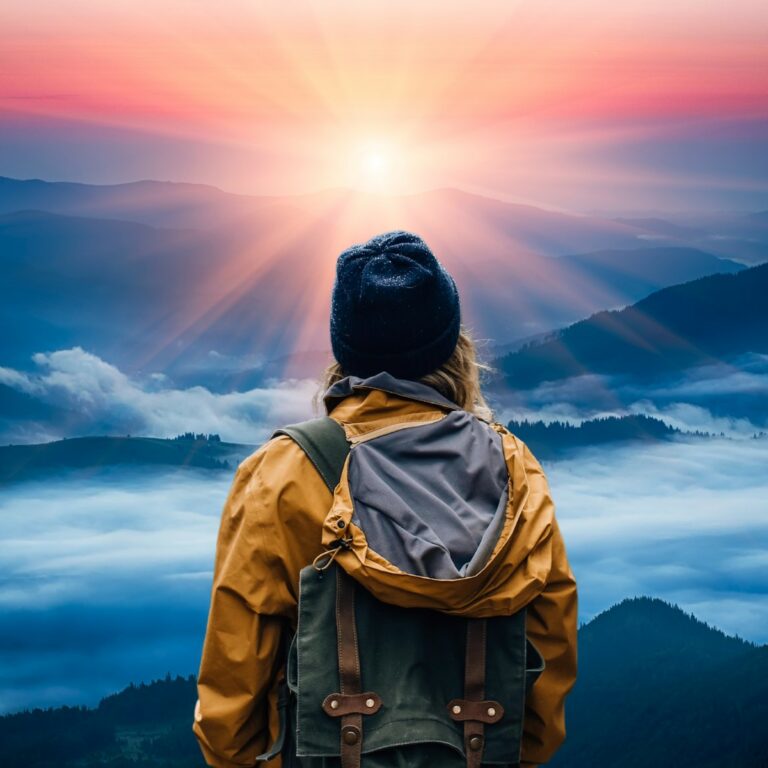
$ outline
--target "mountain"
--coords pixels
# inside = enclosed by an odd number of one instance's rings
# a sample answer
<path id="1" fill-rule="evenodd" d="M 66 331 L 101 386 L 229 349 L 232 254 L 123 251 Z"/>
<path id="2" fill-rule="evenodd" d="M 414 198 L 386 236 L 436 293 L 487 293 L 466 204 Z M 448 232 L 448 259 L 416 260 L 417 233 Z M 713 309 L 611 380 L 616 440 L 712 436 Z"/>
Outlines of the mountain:
<path id="1" fill-rule="evenodd" d="M 19 420 L 49 420 L 62 414 L 60 410 L 8 385 L 0 383 L 0 428 L 4 421 Z"/>
<path id="2" fill-rule="evenodd" d="M 710 627 L 673 606 L 652 598 L 629 599 L 598 616 L 579 630 L 579 679 L 567 703 L 567 740 L 550 765 L 577 768 L 608 766 L 612 768 L 713 768 L 725 765 L 743 768 L 765 768 L 768 751 L 768 733 L 763 726 L 768 715 L 768 646 L 757 647 Z M 190 727 L 196 692 L 194 676 L 170 678 L 129 688 L 102 700 L 97 708 L 71 707 L 27 711 L 0 717 L 0 760 L 5 768 L 93 768 L 104 765 L 141 768 L 188 768 L 205 765 Z"/>
<path id="3" fill-rule="evenodd" d="M 685 226 L 656 217 L 636 218 L 618 217 L 614 221 L 632 226 L 636 226 L 641 227 L 648 232 L 647 239 L 688 239 L 701 237 L 705 235 L 705 231 L 699 228 Z"/>
<path id="4" fill-rule="evenodd" d="M 155 228 L 131 222 L 102 219 L 75 218 L 30 211 L 0 217 L 0 261 L 6 279 L 0 283 L 0 324 L 11 331 L 4 345 L 4 364 L 24 362 L 33 352 L 83 344 L 108 358 L 128 354 L 138 360 L 183 322 L 185 302 L 194 301 L 204 305 L 208 298 L 204 288 L 211 276 L 211 254 L 216 249 L 198 232 Z"/>
<path id="5" fill-rule="evenodd" d="M 734 258 L 745 264 L 755 265 L 768 261 L 768 219 L 765 210 L 751 213 L 736 213 L 730 212 L 688 213 L 662 216 L 614 218 L 616 222 L 646 230 L 642 239 L 670 245 L 698 248 L 725 258 Z"/>
<path id="6" fill-rule="evenodd" d="M 281 376 L 296 376 L 291 353 L 328 349 L 327 318 L 336 257 L 344 248 L 384 229 L 409 228 L 421 233 L 455 277 L 462 293 L 465 321 L 479 337 L 504 342 L 551 330 L 601 309 L 626 305 L 671 282 L 739 268 L 736 264 L 690 248 L 637 249 L 640 231 L 616 222 L 551 212 L 448 190 L 392 199 L 336 192 L 285 199 L 230 197 L 214 189 L 195 187 L 177 199 L 186 186 L 144 182 L 107 188 L 4 180 L 11 190 L 21 183 L 23 195 L 5 194 L 6 203 L 49 205 L 67 214 L 30 209 L 0 215 L 0 262 L 6 279 L 0 283 L 0 327 L 5 330 L 2 364 L 25 367 L 34 352 L 80 346 L 128 372 L 160 371 L 181 377 L 206 376 L 216 369 L 226 378 L 283 357 Z M 215 211 L 231 203 L 237 214 L 228 220 Z M 138 203 L 145 189 L 150 191 L 147 217 Z M 159 221 L 160 211 L 178 211 L 181 204 L 193 206 Z M 445 227 L 448 221 L 462 221 L 458 228 Z"/>
<path id="7" fill-rule="evenodd" d="M 756 647 L 736 638 L 729 637 L 660 600 L 643 598 L 628 600 L 606 611 L 579 631 L 579 679 L 567 703 L 567 738 L 564 746 L 550 765 L 554 767 L 613 766 L 624 768 L 673 767 L 718 768 L 725 765 L 743 768 L 768 766 L 768 733 L 764 726 L 768 712 L 768 646 Z"/>
<path id="8" fill-rule="evenodd" d="M 157 227 L 201 229 L 227 225 L 241 217 L 254 214 L 255 209 L 267 209 L 280 202 L 279 198 L 250 196 L 231 194 L 209 185 L 152 181 L 148 180 L 121 184 L 99 185 L 65 182 L 50 182 L 37 179 L 21 180 L 0 176 L 0 215 L 26 210 L 36 210 L 79 217 L 125 220 Z"/>
<path id="9" fill-rule="evenodd" d="M 495 362 L 510 386 L 517 388 L 529 388 L 546 381 L 554 381 L 587 373 L 608 374 L 630 374 L 642 377 L 728 359 L 747 352 L 768 353 L 768 304 L 764 299 L 768 286 L 768 263 L 735 274 L 710 276 L 661 290 L 620 311 L 605 311 L 565 328 L 545 340 L 531 344 Z"/>
<path id="10" fill-rule="evenodd" d="M 620 443 L 639 442 L 657 442 L 672 439 L 683 434 L 681 431 L 668 425 L 659 419 L 643 415 L 627 415 L 620 417 L 605 417 L 588 420 L 576 425 L 558 421 L 547 423 L 540 421 L 510 421 L 507 425 L 508 429 L 523 440 L 539 459 L 551 459 L 560 457 L 580 448 Z"/>
<path id="11" fill-rule="evenodd" d="M 118 437 L 79 437 L 39 444 L 0 446 L 0 484 L 35 478 L 67 470 L 87 470 L 94 472 L 107 467 L 119 465 L 130 466 L 169 466 L 214 469 L 228 469 L 232 460 L 238 461 L 253 449 L 249 446 L 221 442 L 217 436 L 194 435 L 190 433 L 173 439 Z"/>
<path id="12" fill-rule="evenodd" d="M 191 716 L 196 696 L 194 676 L 167 678 L 150 684 L 132 685 L 118 693 L 103 699 L 96 708 L 64 707 L 34 710 L 0 717 L 0 763 L 6 768 L 101 768 L 107 765 L 116 768 L 204 768 L 205 764 L 191 730 Z"/>
<path id="13" fill-rule="evenodd" d="M 0 177 L 0 215 L 29 209 L 74 216 L 126 220 L 158 227 L 216 229 L 255 219 L 266 224 L 277 214 L 288 211 L 300 218 L 319 218 L 327 215 L 350 214 L 373 234 L 377 219 L 383 228 L 405 228 L 405 224 L 394 221 L 390 215 L 420 223 L 432 230 L 438 230 L 443 222 L 439 209 L 448 207 L 500 234 L 507 233 L 516 238 L 520 247 L 548 255 L 563 255 L 573 248 L 587 250 L 637 244 L 638 228 L 614 220 L 549 211 L 529 205 L 514 204 L 449 188 L 407 195 L 383 195 L 338 189 L 293 196 L 256 196 L 231 194 L 207 185 L 152 181 L 107 185 L 22 180 Z"/>
<path id="14" fill-rule="evenodd" d="M 622 306 L 662 288 L 712 274 L 737 272 L 745 267 L 733 261 L 719 258 L 699 249 L 679 247 L 648 247 L 620 250 L 606 250 L 568 256 L 559 257 L 559 279 L 573 290 L 587 283 L 595 289 L 602 287 L 609 301 L 611 294 L 623 298 L 620 302 Z M 610 305 L 606 302 L 602 309 L 610 309 Z"/>
<path id="15" fill-rule="evenodd" d="M 78 437 L 44 443 L 0 446 L 0 485 L 47 476 L 64 471 L 88 471 L 91 475 L 110 467 L 179 467 L 213 469 L 229 469 L 248 455 L 256 446 L 222 442 L 217 436 L 187 433 L 172 439 L 104 436 Z M 537 456 L 543 459 L 556 458 L 572 450 L 588 446 L 617 442 L 666 440 L 682 433 L 657 419 L 640 415 L 592 419 L 577 426 L 556 422 L 547 425 L 542 422 L 510 421 L 507 427 L 526 442 Z"/>

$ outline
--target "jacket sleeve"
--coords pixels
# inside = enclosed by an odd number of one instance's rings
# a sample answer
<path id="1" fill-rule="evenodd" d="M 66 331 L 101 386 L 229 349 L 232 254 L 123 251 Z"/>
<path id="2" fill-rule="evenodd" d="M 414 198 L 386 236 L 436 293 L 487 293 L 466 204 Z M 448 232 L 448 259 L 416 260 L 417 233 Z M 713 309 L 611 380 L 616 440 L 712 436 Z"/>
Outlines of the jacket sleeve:
<path id="1" fill-rule="evenodd" d="M 545 669 L 533 686 L 526 701 L 521 766 L 527 768 L 546 763 L 554 754 L 565 738 L 565 698 L 575 683 L 577 668 L 577 594 L 576 583 L 567 558 L 565 546 L 557 521 L 553 515 L 552 519 L 551 542 L 552 565 L 549 579 L 543 591 L 527 606 L 527 635 L 545 659 Z M 538 464 L 529 452 L 529 457 L 544 477 Z M 548 488 L 544 479 L 543 487 L 548 496 Z"/>
<path id="2" fill-rule="evenodd" d="M 192 727 L 207 763 L 216 768 L 236 768 L 253 765 L 256 756 L 267 750 L 277 735 L 276 695 L 281 632 L 288 621 L 295 624 L 299 567 L 304 554 L 290 551 L 289 541 L 292 518 L 303 505 L 301 478 L 312 474 L 305 456 L 288 436 L 280 436 L 269 441 L 239 465 L 223 508 L 216 548 L 210 606 L 197 683 L 198 698 Z M 279 758 L 270 764 L 279 768 Z"/>

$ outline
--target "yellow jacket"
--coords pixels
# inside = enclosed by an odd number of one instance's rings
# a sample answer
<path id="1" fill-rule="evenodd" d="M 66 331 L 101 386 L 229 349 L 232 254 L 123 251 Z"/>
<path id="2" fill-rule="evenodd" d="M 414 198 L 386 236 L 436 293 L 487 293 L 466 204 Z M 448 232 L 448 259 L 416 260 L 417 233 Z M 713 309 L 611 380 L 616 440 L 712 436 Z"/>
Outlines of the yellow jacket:
<path id="1" fill-rule="evenodd" d="M 271 439 L 240 463 L 224 506 L 217 543 L 209 617 L 198 678 L 198 696 L 192 725 L 207 763 L 218 768 L 253 766 L 255 756 L 265 751 L 277 736 L 277 661 L 281 628 L 286 617 L 296 626 L 299 572 L 338 537 L 338 520 L 344 520 L 353 545 L 339 553 L 337 562 L 379 599 L 402 606 L 428 608 L 465 616 L 508 615 L 527 605 L 527 634 L 544 658 L 547 666 L 527 698 L 522 751 L 523 766 L 535 766 L 549 760 L 565 737 L 564 701 L 576 678 L 577 591 L 542 468 L 525 444 L 499 423 L 492 424 L 500 435 L 511 487 L 502 528 L 488 561 L 475 575 L 457 579 L 433 579 L 404 572 L 368 547 L 363 531 L 351 522 L 352 505 L 346 480 L 347 465 L 333 496 L 303 451 L 288 435 Z M 376 388 L 356 391 L 340 400 L 325 400 L 329 415 L 341 424 L 350 440 L 405 422 L 428 422 L 445 415 L 439 401 L 429 402 Z M 280 766 L 279 757 L 271 765 Z"/>

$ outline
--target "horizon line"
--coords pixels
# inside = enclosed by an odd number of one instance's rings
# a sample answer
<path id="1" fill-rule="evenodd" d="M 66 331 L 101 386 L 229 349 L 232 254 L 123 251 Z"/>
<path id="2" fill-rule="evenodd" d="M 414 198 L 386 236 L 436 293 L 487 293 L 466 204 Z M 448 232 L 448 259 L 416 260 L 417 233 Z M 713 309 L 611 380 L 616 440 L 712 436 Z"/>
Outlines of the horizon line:
<path id="1" fill-rule="evenodd" d="M 327 187 L 299 192 L 272 194 L 230 191 L 218 185 L 204 182 L 146 178 L 111 182 L 76 181 L 64 179 L 51 179 L 36 177 L 22 178 L 0 174 L 0 182 L 35 183 L 56 186 L 96 187 L 104 189 L 145 185 L 171 186 L 203 188 L 227 196 L 267 201 L 303 199 L 335 194 L 340 195 L 376 198 L 399 199 L 446 193 L 458 193 L 510 206 L 532 208 L 546 212 L 566 215 L 604 218 L 623 217 L 639 218 L 665 216 L 714 215 L 748 215 L 768 212 L 768 207 L 746 208 L 640 209 L 569 209 L 542 201 L 535 201 L 494 191 L 461 186 L 444 185 L 417 190 L 392 192 L 372 189 L 361 189 L 349 186 Z"/>

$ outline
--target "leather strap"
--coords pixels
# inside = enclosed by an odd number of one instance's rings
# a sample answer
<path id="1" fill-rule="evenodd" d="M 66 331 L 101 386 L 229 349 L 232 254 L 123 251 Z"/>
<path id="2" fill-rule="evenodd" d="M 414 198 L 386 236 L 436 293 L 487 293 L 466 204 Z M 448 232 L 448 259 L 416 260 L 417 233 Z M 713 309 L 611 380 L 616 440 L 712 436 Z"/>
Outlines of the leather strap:
<path id="1" fill-rule="evenodd" d="M 465 670 L 465 698 L 470 701 L 481 701 L 485 696 L 486 648 L 486 621 L 482 619 L 468 619 Z M 484 723 L 474 720 L 465 720 L 464 725 L 464 739 L 468 768 L 480 768 L 484 744 Z"/>
<path id="2" fill-rule="evenodd" d="M 342 569 L 336 566 L 336 617 L 338 664 L 340 683 L 340 692 L 328 694 L 321 704 L 326 715 L 340 719 L 340 768 L 361 768 L 363 731 L 363 715 L 373 715 L 383 706 L 380 696 L 374 692 L 362 692 L 362 686 L 355 614 L 355 583 Z"/>
<path id="3" fill-rule="evenodd" d="M 338 646 L 338 661 L 341 692 L 342 696 L 356 696 L 362 692 L 359 656 L 354 604 L 355 592 L 354 583 L 341 569 L 337 567 L 336 615 Z M 341 717 L 340 748 L 341 768 L 360 768 L 363 730 L 361 711 L 346 711 Z"/>
<path id="4" fill-rule="evenodd" d="M 503 716 L 504 712 L 500 702 L 485 700 L 486 660 L 486 620 L 469 618 L 467 622 L 467 633 L 465 667 L 464 699 L 455 699 L 449 702 L 447 706 L 451 719 L 464 722 L 464 745 L 468 768 L 480 768 L 484 747 L 484 734 L 485 724 L 498 722 Z"/>
<path id="5" fill-rule="evenodd" d="M 380 696 L 374 692 L 366 692 L 358 694 L 347 694 L 337 693 L 329 694 L 322 703 L 322 707 L 326 714 L 332 717 L 340 717 L 344 715 L 352 713 L 367 714 L 375 714 L 380 708 L 382 704 Z"/>
<path id="6" fill-rule="evenodd" d="M 499 702 L 491 700 L 477 701 L 472 701 L 464 699 L 454 699 L 449 702 L 448 707 L 451 716 L 454 721 L 463 722 L 469 720 L 473 720 L 481 722 L 485 724 L 493 724 L 500 721 L 504 715 L 504 708 Z"/>

